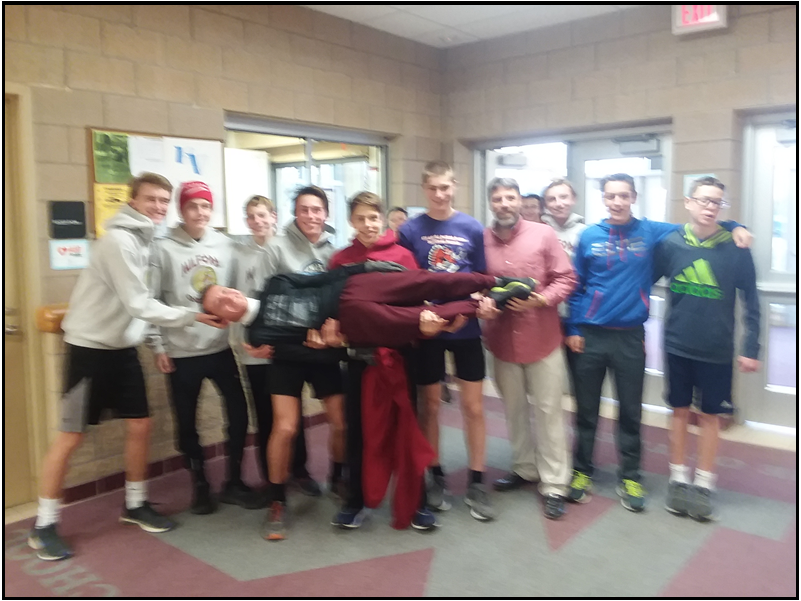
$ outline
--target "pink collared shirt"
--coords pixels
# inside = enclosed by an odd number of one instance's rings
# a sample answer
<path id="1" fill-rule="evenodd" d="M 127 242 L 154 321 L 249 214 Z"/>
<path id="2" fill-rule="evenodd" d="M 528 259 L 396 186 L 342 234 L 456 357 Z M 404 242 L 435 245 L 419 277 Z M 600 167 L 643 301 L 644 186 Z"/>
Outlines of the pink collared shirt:
<path id="1" fill-rule="evenodd" d="M 552 228 L 544 224 L 529 222 L 520 219 L 511 231 L 511 237 L 504 242 L 491 227 L 484 231 L 485 251 L 488 273 L 497 276 L 531 277 L 540 282 L 534 292 L 545 296 L 549 306 L 518 312 L 506 310 L 494 320 L 483 322 L 482 330 L 486 345 L 497 358 L 505 362 L 526 364 L 543 360 L 563 342 L 557 305 L 568 297 L 576 285 L 577 279 L 569 259 Z"/>

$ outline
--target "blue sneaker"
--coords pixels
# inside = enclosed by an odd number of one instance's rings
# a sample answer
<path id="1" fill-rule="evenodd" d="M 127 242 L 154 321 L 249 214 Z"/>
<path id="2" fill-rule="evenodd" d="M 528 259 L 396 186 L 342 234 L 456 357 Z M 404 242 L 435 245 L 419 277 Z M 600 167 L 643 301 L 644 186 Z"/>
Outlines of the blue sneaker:
<path id="1" fill-rule="evenodd" d="M 431 531 L 440 526 L 435 515 L 427 508 L 417 510 L 411 524 L 413 528 L 422 531 Z"/>
<path id="2" fill-rule="evenodd" d="M 368 517 L 370 512 L 368 508 L 361 508 L 357 509 L 351 508 L 343 508 L 332 518 L 331 523 L 334 526 L 344 529 L 355 529 L 360 527 Z"/>

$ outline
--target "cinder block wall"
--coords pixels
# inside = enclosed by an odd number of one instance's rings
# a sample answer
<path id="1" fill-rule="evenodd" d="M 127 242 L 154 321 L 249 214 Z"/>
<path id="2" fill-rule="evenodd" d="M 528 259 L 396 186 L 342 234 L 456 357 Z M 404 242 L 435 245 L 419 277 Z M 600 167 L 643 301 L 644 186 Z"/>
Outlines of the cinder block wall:
<path id="1" fill-rule="evenodd" d="M 392 204 L 422 204 L 418 178 L 424 162 L 440 156 L 453 162 L 462 187 L 456 207 L 469 212 L 472 208 L 472 157 L 468 144 L 474 140 L 560 131 L 608 128 L 658 119 L 671 119 L 674 144 L 673 201 L 669 217 L 681 218 L 677 195 L 684 173 L 715 171 L 729 184 L 733 218 L 740 217 L 741 118 L 746 113 L 796 106 L 796 7 L 783 5 L 730 5 L 730 29 L 684 39 L 671 35 L 669 6 L 648 5 L 611 15 L 441 51 L 298 6 L 10 5 L 5 7 L 5 80 L 32 86 L 40 264 L 44 303 L 66 302 L 78 272 L 51 272 L 47 256 L 46 200 L 88 200 L 89 180 L 86 126 L 223 139 L 223 111 L 229 110 L 392 134 L 389 199 Z M 69 477 L 69 486 L 121 470 L 120 425 L 109 424 L 92 432 Z M 171 416 L 167 406 L 164 376 L 152 372 L 152 359 L 143 352 L 156 427 L 153 446 L 154 460 L 174 454 Z M 201 433 L 205 445 L 222 440 L 222 409 L 211 387 L 203 389 Z M 61 341 L 43 349 L 44 370 L 50 374 L 48 405 L 51 421 L 59 396 Z"/>
<path id="2" fill-rule="evenodd" d="M 727 194 L 733 201 L 732 218 L 739 219 L 742 145 L 742 116 L 751 111 L 767 111 L 796 105 L 797 67 L 797 10 L 796 6 L 759 4 L 755 5 L 729 5 L 729 28 L 721 32 L 709 32 L 681 38 L 671 34 L 670 5 L 647 5 L 613 14 L 448 49 L 445 64 L 445 80 L 443 136 L 465 189 L 460 197 L 466 208 L 470 208 L 472 164 L 468 144 L 474 140 L 590 129 L 606 129 L 660 119 L 671 119 L 674 147 L 670 219 L 682 219 L 684 214 L 680 201 L 683 174 L 713 171 L 727 183 Z"/>
<path id="3" fill-rule="evenodd" d="M 48 256 L 47 200 L 88 200 L 90 192 L 86 126 L 223 139 L 225 110 L 392 134 L 389 199 L 394 204 L 419 204 L 419 173 L 425 160 L 441 155 L 440 106 L 442 51 L 297 6 L 285 5 L 219 6 L 104 5 L 4 6 L 5 81 L 29 85 L 32 91 L 39 269 L 44 304 L 67 302 L 79 272 L 50 270 Z M 110 423 L 94 429 L 75 458 L 66 486 L 95 480 L 123 470 L 122 423 Z M 155 427 L 151 460 L 175 455 L 172 416 L 168 405 L 165 376 L 154 371 L 151 353 L 142 352 Z M 62 377 L 63 348 L 60 339 L 46 336 L 42 367 L 47 374 L 47 423 L 54 427 Z M 199 427 L 203 445 L 223 441 L 223 412 L 213 386 L 206 385 L 200 407 Z"/>

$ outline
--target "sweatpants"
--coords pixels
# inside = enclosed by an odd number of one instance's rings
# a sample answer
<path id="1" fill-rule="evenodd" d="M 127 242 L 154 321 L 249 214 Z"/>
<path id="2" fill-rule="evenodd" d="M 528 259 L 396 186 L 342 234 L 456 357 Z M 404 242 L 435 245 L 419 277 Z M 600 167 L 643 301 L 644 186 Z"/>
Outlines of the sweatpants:
<path id="1" fill-rule="evenodd" d="M 258 463 L 261 474 L 265 482 L 269 483 L 269 471 L 267 459 L 267 446 L 273 424 L 273 413 L 270 389 L 270 373 L 273 368 L 272 364 L 255 364 L 245 366 L 252 394 L 257 424 Z M 300 407 L 301 413 L 298 432 L 295 438 L 295 444 L 291 466 L 291 475 L 296 478 L 305 478 L 309 477 L 306 465 L 308 459 L 301 403 Z"/>
<path id="2" fill-rule="evenodd" d="M 364 444 L 361 401 L 362 397 L 362 378 L 368 365 L 365 361 L 351 359 L 347 363 L 345 413 L 347 430 L 346 447 L 346 457 L 348 473 L 346 507 L 357 510 L 364 507 L 364 501 L 362 480 L 363 466 L 363 448 Z M 409 385 L 410 398 L 415 413 L 417 413 L 417 388 L 414 382 L 414 363 L 410 359 L 410 349 L 401 350 L 404 357 Z M 423 485 L 420 507 L 425 507 L 426 503 L 425 485 Z"/>
<path id="3" fill-rule="evenodd" d="M 230 348 L 213 354 L 173 359 L 175 370 L 169 374 L 170 396 L 176 420 L 176 430 L 179 450 L 183 453 L 187 467 L 191 468 L 192 464 L 203 465 L 203 451 L 200 444 L 196 424 L 198 399 L 203 381 L 206 377 L 213 381 L 224 400 L 227 418 L 228 450 L 228 481 L 233 482 L 241 480 L 241 466 L 248 424 L 247 404 L 233 353 Z"/>
<path id="4" fill-rule="evenodd" d="M 576 427 L 573 465 L 574 469 L 591 477 L 595 468 L 592 460 L 601 399 L 602 386 L 608 367 L 613 371 L 619 406 L 616 439 L 619 456 L 618 478 L 640 481 L 641 429 L 641 417 L 645 362 L 644 327 L 617 329 L 592 326 L 580 326 L 581 334 L 584 338 L 584 352 L 578 354 L 576 362 Z"/>
<path id="5" fill-rule="evenodd" d="M 528 481 L 539 481 L 538 491 L 543 495 L 556 494 L 565 497 L 570 480 L 570 460 L 568 451 L 566 425 L 562 403 L 562 389 L 564 374 L 564 366 L 561 345 L 540 361 L 524 364 L 506 362 L 494 357 L 494 372 L 495 382 L 504 403 L 509 437 L 512 448 L 512 471 Z M 535 420 L 533 437 L 530 420 L 532 407 Z"/>
<path id="6" fill-rule="evenodd" d="M 428 309 L 449 321 L 460 315 L 474 318 L 479 301 L 464 298 L 472 293 L 493 287 L 496 281 L 496 277 L 478 273 L 434 273 L 422 270 L 411 270 L 397 273 L 370 273 L 355 275 L 349 278 L 341 295 L 339 309 L 340 330 L 347 338 L 351 346 L 399 348 L 412 343 L 420 337 L 419 326 L 419 316 L 422 309 Z M 433 300 L 450 301 L 443 304 L 424 306 L 424 302 Z"/>

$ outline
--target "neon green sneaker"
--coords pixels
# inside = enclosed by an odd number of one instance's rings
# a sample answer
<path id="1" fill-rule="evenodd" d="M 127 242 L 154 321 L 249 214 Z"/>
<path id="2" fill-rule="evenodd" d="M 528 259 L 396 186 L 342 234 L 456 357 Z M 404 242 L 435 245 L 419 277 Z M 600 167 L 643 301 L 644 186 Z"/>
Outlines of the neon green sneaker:
<path id="1" fill-rule="evenodd" d="M 639 482 L 633 480 L 625 479 L 617 486 L 617 493 L 621 498 L 621 504 L 628 510 L 634 512 L 640 512 L 644 510 L 646 494 Z"/>
<path id="2" fill-rule="evenodd" d="M 588 503 L 591 499 L 590 492 L 592 489 L 592 481 L 590 477 L 582 472 L 574 470 L 568 498 L 571 502 L 580 503 Z"/>

